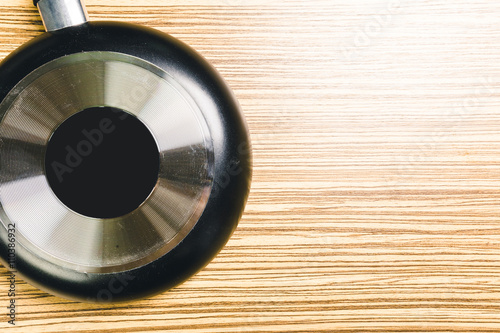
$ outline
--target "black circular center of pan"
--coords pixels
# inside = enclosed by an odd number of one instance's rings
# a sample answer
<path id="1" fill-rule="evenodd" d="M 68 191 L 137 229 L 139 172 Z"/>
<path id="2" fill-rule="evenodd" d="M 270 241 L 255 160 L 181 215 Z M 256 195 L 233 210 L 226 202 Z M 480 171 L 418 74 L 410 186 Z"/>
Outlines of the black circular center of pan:
<path id="1" fill-rule="evenodd" d="M 49 140 L 45 157 L 45 169 L 49 184 L 60 201 L 77 213 L 93 218 L 114 218 L 130 213 L 140 206 L 151 193 L 157 182 L 158 178 L 160 156 L 157 145 L 150 131 L 138 118 L 119 109 L 108 107 L 93 107 L 77 113 L 67 119 L 58 127 Z"/>

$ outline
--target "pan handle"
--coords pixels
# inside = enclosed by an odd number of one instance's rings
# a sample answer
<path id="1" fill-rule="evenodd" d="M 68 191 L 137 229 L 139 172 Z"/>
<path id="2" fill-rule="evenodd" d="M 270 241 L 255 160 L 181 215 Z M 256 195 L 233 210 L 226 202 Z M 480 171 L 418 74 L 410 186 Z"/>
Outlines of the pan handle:
<path id="1" fill-rule="evenodd" d="M 50 32 L 63 29 L 68 27 L 80 25 L 88 22 L 88 15 L 83 0 L 34 0 L 34 5 L 38 7 L 46 31 Z"/>

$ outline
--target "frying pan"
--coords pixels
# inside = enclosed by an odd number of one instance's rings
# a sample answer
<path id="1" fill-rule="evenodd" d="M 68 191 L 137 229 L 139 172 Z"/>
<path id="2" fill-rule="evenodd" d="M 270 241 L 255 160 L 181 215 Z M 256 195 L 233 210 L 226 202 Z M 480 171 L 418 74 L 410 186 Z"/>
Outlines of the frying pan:
<path id="1" fill-rule="evenodd" d="M 35 2 L 47 31 L 10 54 L 0 65 L 0 255 L 2 264 L 33 285 L 58 296 L 85 302 L 119 302 L 151 296 L 180 284 L 208 264 L 227 242 L 243 212 L 250 186 L 251 172 L 251 151 L 248 131 L 237 101 L 217 71 L 201 56 L 187 45 L 164 33 L 138 25 L 114 22 L 89 22 L 84 5 L 80 0 L 41 0 Z"/>

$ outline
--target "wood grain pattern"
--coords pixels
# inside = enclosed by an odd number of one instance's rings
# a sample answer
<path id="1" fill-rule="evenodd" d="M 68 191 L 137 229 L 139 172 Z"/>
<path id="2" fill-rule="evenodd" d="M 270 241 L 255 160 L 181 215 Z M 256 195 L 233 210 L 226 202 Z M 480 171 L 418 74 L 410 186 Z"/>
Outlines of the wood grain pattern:
<path id="1" fill-rule="evenodd" d="M 218 257 L 195 277 L 179 287 L 151 299 L 112 306 L 82 304 L 53 297 L 22 282 L 19 286 L 17 326 L 10 328 L 0 310 L 0 332 L 150 332 L 155 330 L 188 332 L 500 332 L 500 3 L 496 1 L 444 1 L 234 0 L 101 0 L 86 0 L 92 19 L 125 20 L 154 27 L 177 37 L 196 48 L 213 63 L 232 86 L 245 112 L 254 143 L 254 181 L 246 212 L 235 234 Z M 0 1 L 0 58 L 43 31 L 40 20 L 29 0 Z M 0 309 L 8 306 L 6 270 L 0 269 Z"/>

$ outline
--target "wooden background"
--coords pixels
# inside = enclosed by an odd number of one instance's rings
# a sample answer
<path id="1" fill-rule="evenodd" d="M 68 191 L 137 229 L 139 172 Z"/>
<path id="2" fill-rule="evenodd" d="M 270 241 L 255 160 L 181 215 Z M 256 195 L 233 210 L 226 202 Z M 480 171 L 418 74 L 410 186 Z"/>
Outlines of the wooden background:
<path id="1" fill-rule="evenodd" d="M 500 332 L 500 1 L 467 1 L 227 0 L 87 0 L 89 15 L 96 20 L 122 20 L 143 24 L 170 33 L 196 48 L 218 68 L 238 96 L 248 122 L 254 145 L 254 182 L 244 218 L 226 247 L 208 267 L 183 285 L 151 299 L 114 306 L 81 304 L 51 296 L 24 283 L 19 283 L 17 326 L 7 326 L 7 294 L 6 269 L 0 269 L 0 328 L 1 332 L 146 332 L 156 330 L 189 332 Z M 38 14 L 29 0 L 0 0 L 0 58 L 43 31 Z"/>

